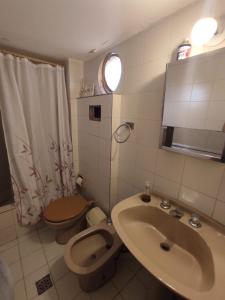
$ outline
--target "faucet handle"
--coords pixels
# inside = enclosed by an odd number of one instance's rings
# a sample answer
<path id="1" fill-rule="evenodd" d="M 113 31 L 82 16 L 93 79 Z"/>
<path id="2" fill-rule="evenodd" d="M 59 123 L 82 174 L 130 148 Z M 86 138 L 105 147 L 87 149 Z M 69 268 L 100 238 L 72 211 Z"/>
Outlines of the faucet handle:
<path id="1" fill-rule="evenodd" d="M 168 199 L 162 199 L 161 204 L 160 202 L 160 207 L 164 209 L 169 209 L 171 207 L 170 203 Z"/>
<path id="2" fill-rule="evenodd" d="M 190 220 L 189 218 L 189 223 L 192 227 L 197 228 L 201 227 L 202 226 L 200 220 L 199 216 L 196 214 L 192 214 Z"/>

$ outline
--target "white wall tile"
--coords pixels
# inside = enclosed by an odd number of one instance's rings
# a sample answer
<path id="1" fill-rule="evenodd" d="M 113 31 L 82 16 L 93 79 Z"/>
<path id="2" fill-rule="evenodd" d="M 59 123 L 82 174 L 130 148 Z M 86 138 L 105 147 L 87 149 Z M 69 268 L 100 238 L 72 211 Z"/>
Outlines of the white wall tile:
<path id="1" fill-rule="evenodd" d="M 225 101 L 225 80 L 218 80 L 214 82 L 213 90 L 211 98 L 212 101 Z"/>
<path id="2" fill-rule="evenodd" d="M 154 178 L 154 174 L 148 171 L 138 168 L 136 168 L 134 172 L 134 177 L 132 183 L 132 184 L 137 190 L 141 192 L 141 191 L 145 190 L 145 183 L 149 182 L 151 190 L 153 187 Z"/>
<path id="3" fill-rule="evenodd" d="M 139 98 L 137 94 L 133 95 L 124 95 L 122 96 L 121 105 L 121 111 L 120 116 L 123 118 L 136 118 L 138 115 L 138 108 Z"/>
<path id="4" fill-rule="evenodd" d="M 214 198 L 209 197 L 200 193 L 190 189 L 184 186 L 182 186 L 179 196 L 179 200 L 190 206 L 191 206 L 197 209 L 210 216 L 212 214 L 216 199 Z"/>
<path id="5" fill-rule="evenodd" d="M 167 179 L 163 177 L 155 175 L 154 186 L 154 191 L 155 191 L 166 196 L 168 196 L 172 198 L 176 199 L 178 198 L 179 186 L 180 188 L 179 184 L 173 181 Z"/>
<path id="6" fill-rule="evenodd" d="M 225 225 L 225 203 L 218 201 L 216 203 L 215 209 L 213 214 L 213 218 L 217 221 L 224 225 Z"/>
<path id="7" fill-rule="evenodd" d="M 156 170 L 157 175 L 159 175 L 166 178 L 176 182 L 181 182 L 182 175 L 184 167 L 184 156 L 166 151 L 164 150 L 159 150 L 158 153 L 157 165 Z"/>
<path id="8" fill-rule="evenodd" d="M 160 123 L 160 121 L 144 120 L 138 120 L 136 125 L 135 123 L 136 141 L 140 145 L 152 148 L 158 148 L 159 146 L 159 137 L 161 128 Z"/>
<path id="9" fill-rule="evenodd" d="M 223 172 L 225 167 L 221 164 L 208 161 L 200 160 L 189 158 L 187 158 L 185 164 L 184 172 L 183 177 L 183 184 L 188 187 L 194 190 L 205 194 L 211 197 L 216 197 L 222 177 Z"/>
<path id="10" fill-rule="evenodd" d="M 138 98 L 138 118 L 141 119 L 160 120 L 161 120 L 162 107 L 163 99 L 163 91 L 152 91 L 154 92 L 145 93 L 141 93 Z"/>
<path id="11" fill-rule="evenodd" d="M 166 19 L 160 23 L 155 25 L 151 29 L 144 32 L 145 34 L 144 56 L 144 62 L 146 62 L 157 59 L 162 57 L 166 57 L 170 54 L 169 53 L 171 42 L 171 21 L 170 19 Z M 154 43 L 151 42 L 154 41 Z"/>
<path id="12" fill-rule="evenodd" d="M 137 191 L 133 186 L 125 181 L 121 178 L 118 178 L 118 200 L 122 200 L 131 196 L 135 194 Z"/>
<path id="13" fill-rule="evenodd" d="M 141 168 L 148 171 L 155 172 L 156 163 L 157 157 L 157 149 L 150 148 L 138 145 L 137 148 L 136 163 L 136 167 Z"/>
<path id="14" fill-rule="evenodd" d="M 156 173 L 155 184 L 155 189 L 174 198 L 178 197 L 184 164 L 184 157 L 179 158 L 174 154 L 159 155 L 157 170 L 153 164 L 157 157 L 155 153 L 159 146 L 160 133 L 161 101 L 161 93 L 163 92 L 166 66 L 170 59 L 175 59 L 177 46 L 181 43 L 185 36 L 189 37 L 193 24 L 203 15 L 207 16 L 208 11 L 216 16 L 224 14 L 225 8 L 221 1 L 208 6 L 209 10 L 205 9 L 204 3 L 200 1 L 169 17 L 144 32 L 111 49 L 120 54 L 123 65 L 123 72 L 121 82 L 117 91 L 123 94 L 121 102 L 121 110 L 118 114 L 117 120 L 113 120 L 113 129 L 124 121 L 132 121 L 136 124 L 128 144 L 132 149 L 128 150 L 128 146 L 121 147 L 121 153 L 113 141 L 112 146 L 113 160 L 112 167 L 114 180 L 118 180 L 118 190 L 114 199 L 122 199 L 135 193 L 138 189 L 133 186 L 137 175 L 135 171 L 139 170 Z M 208 56 L 198 64 L 200 71 L 196 71 L 195 65 L 189 65 L 188 71 L 183 67 L 185 61 L 177 63 L 176 67 L 169 69 L 171 76 L 168 83 L 169 88 L 168 101 L 171 105 L 169 118 L 171 125 L 184 126 L 191 128 L 195 125 L 199 128 L 205 128 L 221 130 L 223 114 L 222 104 L 211 104 L 215 102 L 223 102 L 223 80 L 225 80 L 225 56 L 219 58 L 217 64 L 213 64 Z M 191 190 L 193 196 L 197 194 L 195 205 L 199 201 L 199 209 L 204 201 L 208 206 L 216 197 L 221 179 L 223 167 L 217 165 L 212 167 L 211 162 L 199 161 L 192 163 L 187 159 L 183 183 L 187 189 Z M 99 64 L 106 54 L 102 54 L 84 63 L 84 75 L 88 82 L 97 82 Z M 214 50 L 214 48 L 203 47 L 198 49 L 192 47 L 192 56 L 200 53 Z M 214 112 L 215 118 L 207 118 L 208 109 Z M 220 187 L 218 197 L 223 200 L 224 189 Z M 187 116 L 184 106 L 188 106 L 189 114 Z M 135 148 L 137 149 L 136 156 L 132 154 Z M 88 151 L 84 156 L 88 161 Z M 194 85 L 193 93 L 191 93 L 193 83 Z M 178 103 L 186 102 L 183 106 Z M 190 100 L 194 100 L 189 107 Z M 216 84 L 211 84 L 212 79 Z M 179 95 L 175 98 L 175 92 Z M 101 157 L 104 150 L 101 150 Z M 206 72 L 210 68 L 211 72 Z M 211 212 L 211 208 L 206 211 Z M 210 108 L 208 105 L 211 100 Z"/>
<path id="15" fill-rule="evenodd" d="M 112 133 L 111 135 L 112 129 L 112 119 L 110 118 L 102 118 L 100 122 L 96 122 L 99 123 L 99 136 L 102 138 L 104 138 L 108 140 L 111 140 Z"/>
<path id="16" fill-rule="evenodd" d="M 125 143 L 123 143 L 119 144 L 119 158 L 120 162 L 125 161 L 123 160 L 127 160 L 131 163 L 134 164 L 136 160 L 137 152 L 137 145 L 135 143 L 131 143 L 128 141 Z"/>

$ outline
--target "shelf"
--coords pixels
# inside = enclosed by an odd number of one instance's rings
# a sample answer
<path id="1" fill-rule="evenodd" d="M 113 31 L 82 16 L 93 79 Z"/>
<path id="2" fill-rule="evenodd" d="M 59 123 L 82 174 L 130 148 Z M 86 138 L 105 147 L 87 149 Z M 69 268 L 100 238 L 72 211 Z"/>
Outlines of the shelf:
<path id="1" fill-rule="evenodd" d="M 98 96 L 102 96 L 111 95 L 114 93 L 106 93 L 104 94 L 98 94 L 89 96 L 77 97 L 76 99 L 90 98 L 97 97 Z"/>
<path id="2" fill-rule="evenodd" d="M 162 146 L 161 148 L 165 150 L 173 152 L 182 154 L 191 156 L 192 157 L 198 158 L 206 160 L 211 160 L 219 162 L 222 162 L 222 160 L 221 156 L 213 153 L 205 152 L 192 149 L 183 148 L 179 147 L 171 146 L 173 147 Z"/>

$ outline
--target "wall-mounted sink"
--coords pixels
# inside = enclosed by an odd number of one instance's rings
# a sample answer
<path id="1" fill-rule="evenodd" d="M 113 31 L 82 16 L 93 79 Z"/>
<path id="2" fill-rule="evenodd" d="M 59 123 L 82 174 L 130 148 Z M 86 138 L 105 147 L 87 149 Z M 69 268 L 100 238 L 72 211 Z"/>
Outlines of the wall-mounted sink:
<path id="1" fill-rule="evenodd" d="M 202 227 L 197 229 L 192 228 L 189 224 L 190 214 L 185 211 L 183 217 L 179 220 L 169 215 L 169 210 L 165 210 L 160 207 L 161 199 L 153 195 L 151 203 L 144 203 L 140 198 L 140 194 L 120 202 L 113 208 L 112 215 L 113 224 L 124 243 L 133 254 L 143 265 L 147 269 L 160 280 L 165 284 L 183 296 L 189 299 L 225 299 L 225 287 L 224 283 L 225 275 L 225 235 L 215 227 L 206 222 L 202 222 Z M 174 209 L 173 205 L 170 209 Z"/>

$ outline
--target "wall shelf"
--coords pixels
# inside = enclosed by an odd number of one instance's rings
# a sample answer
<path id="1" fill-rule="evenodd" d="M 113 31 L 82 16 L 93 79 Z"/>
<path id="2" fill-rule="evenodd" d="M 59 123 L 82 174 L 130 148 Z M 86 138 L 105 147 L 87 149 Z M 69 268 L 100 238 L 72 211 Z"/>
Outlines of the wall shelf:
<path id="1" fill-rule="evenodd" d="M 77 97 L 77 99 L 90 98 L 97 97 L 98 96 L 102 96 L 111 95 L 114 93 L 106 93 L 104 94 L 98 94 L 89 96 Z"/>

